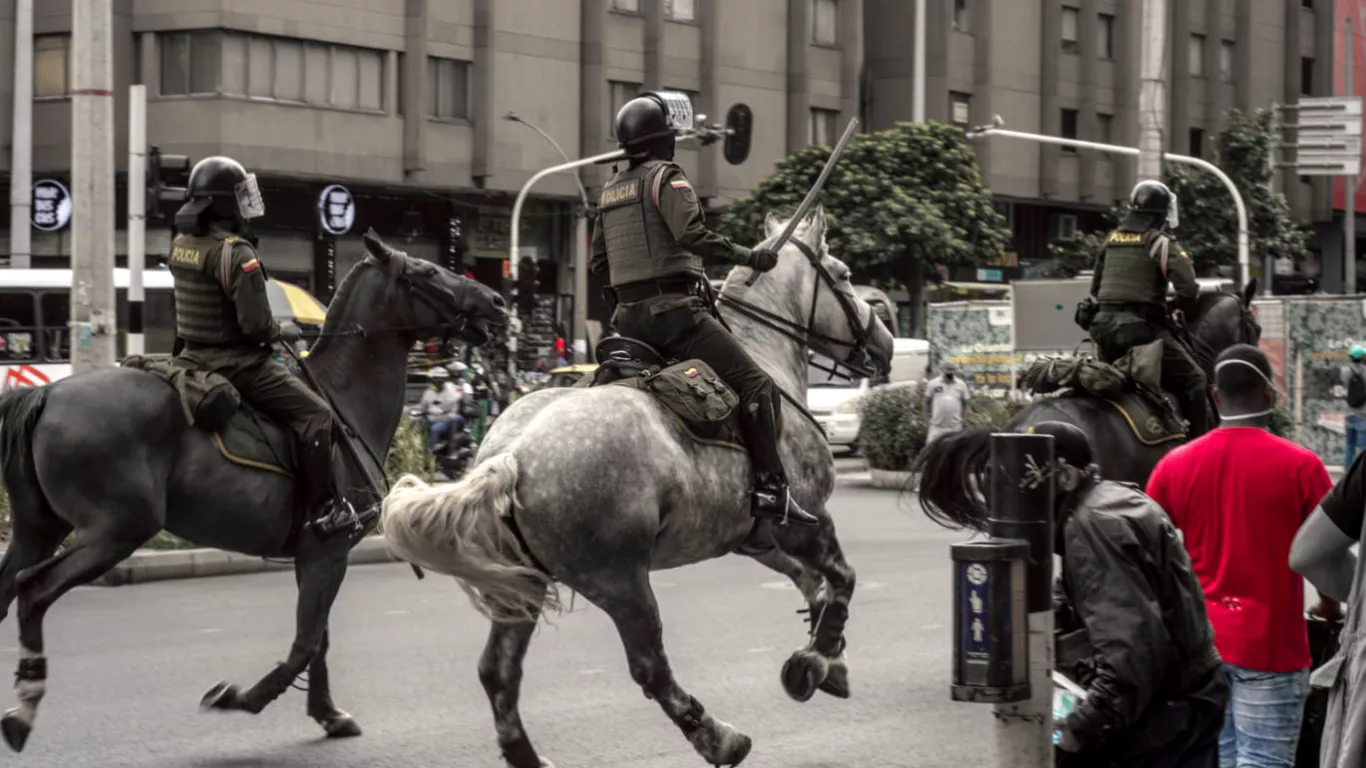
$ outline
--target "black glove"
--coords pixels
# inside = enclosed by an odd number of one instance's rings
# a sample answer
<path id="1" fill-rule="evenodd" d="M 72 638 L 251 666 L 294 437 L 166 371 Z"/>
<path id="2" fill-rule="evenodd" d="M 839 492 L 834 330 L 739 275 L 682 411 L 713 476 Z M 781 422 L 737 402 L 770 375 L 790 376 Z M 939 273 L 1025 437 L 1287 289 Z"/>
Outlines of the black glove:
<path id="1" fill-rule="evenodd" d="M 1082 301 L 1078 303 L 1075 313 L 1074 318 L 1075 323 L 1084 330 L 1089 330 L 1099 309 L 1099 306 L 1094 297 L 1089 296 Z"/>
<path id="2" fill-rule="evenodd" d="M 290 322 L 281 324 L 280 323 L 278 339 L 291 344 L 298 341 L 302 338 L 302 330 L 295 324 Z"/>
<path id="3" fill-rule="evenodd" d="M 751 251 L 748 266 L 762 273 L 772 270 L 776 265 L 778 261 L 778 254 L 774 251 L 764 248 L 756 248 Z"/>

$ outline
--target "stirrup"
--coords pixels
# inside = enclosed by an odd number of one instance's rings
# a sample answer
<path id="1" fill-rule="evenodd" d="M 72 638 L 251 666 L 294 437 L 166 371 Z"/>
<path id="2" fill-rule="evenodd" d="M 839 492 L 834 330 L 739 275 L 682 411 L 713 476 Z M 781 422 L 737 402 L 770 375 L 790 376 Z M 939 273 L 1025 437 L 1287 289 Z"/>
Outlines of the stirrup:
<path id="1" fill-rule="evenodd" d="M 816 526 L 820 524 L 820 519 L 802 510 L 804 516 L 793 516 L 792 511 L 796 506 L 791 499 L 790 489 L 785 488 L 781 491 L 773 491 L 756 488 L 752 492 L 752 497 L 760 495 L 768 496 L 773 498 L 775 508 L 780 502 L 782 506 L 781 519 L 771 514 L 755 514 L 758 510 L 752 506 L 751 515 L 761 519 L 768 519 L 776 525 L 784 526 L 794 523 L 798 525 Z"/>
<path id="2" fill-rule="evenodd" d="M 325 505 L 326 512 L 306 525 L 313 529 L 322 537 L 328 537 L 343 531 L 348 531 L 353 535 L 363 530 L 363 525 L 360 517 L 351 503 L 343 499 L 334 499 Z"/>

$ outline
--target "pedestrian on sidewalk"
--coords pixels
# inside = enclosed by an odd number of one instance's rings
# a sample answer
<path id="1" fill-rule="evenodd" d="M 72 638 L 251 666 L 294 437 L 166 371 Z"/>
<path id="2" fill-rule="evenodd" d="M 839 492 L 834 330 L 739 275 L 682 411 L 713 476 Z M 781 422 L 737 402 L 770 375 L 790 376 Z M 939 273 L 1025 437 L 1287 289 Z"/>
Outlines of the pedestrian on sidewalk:
<path id="1" fill-rule="evenodd" d="M 1344 471 L 1351 466 L 1356 456 L 1366 448 L 1366 348 L 1361 345 L 1353 345 L 1349 352 L 1350 363 L 1341 368 L 1341 382 L 1346 389 L 1345 400 L 1348 410 L 1345 420 L 1345 446 Z"/>
<path id="2" fill-rule="evenodd" d="M 1366 562 L 1351 550 L 1361 540 L 1366 509 L 1366 462 L 1357 460 L 1298 531 L 1291 550 L 1290 566 L 1314 585 L 1325 598 L 1344 600 L 1348 607 L 1344 626 L 1338 636 L 1340 646 L 1337 655 L 1314 672 L 1311 682 L 1315 688 L 1328 690 L 1328 698 L 1324 712 L 1318 764 L 1321 768 L 1359 768 L 1366 763 L 1366 642 L 1362 639 L 1366 626 L 1362 621 L 1366 606 Z M 1323 611 L 1330 619 L 1336 611 Z"/>
<path id="3" fill-rule="evenodd" d="M 953 362 L 945 361 L 940 368 L 940 375 L 925 384 L 925 407 L 929 420 L 929 426 L 926 442 L 927 446 L 941 436 L 961 431 L 964 427 L 966 417 L 970 410 L 969 403 L 970 394 L 967 384 L 957 374 L 957 367 Z"/>
<path id="4" fill-rule="evenodd" d="M 1310 656 L 1302 577 L 1289 568 L 1289 552 L 1297 531 L 1333 485 L 1326 468 L 1314 452 L 1271 434 L 1267 429 L 1277 398 L 1270 363 L 1258 348 L 1240 343 L 1219 354 L 1214 369 L 1220 427 L 1163 457 L 1149 479 L 1147 493 L 1161 505 L 1184 536 L 1184 543 L 1202 588 L 1216 645 L 1231 683 L 1231 696 L 1219 742 L 1220 768 L 1294 766 L 1304 706 L 1309 693 Z"/>

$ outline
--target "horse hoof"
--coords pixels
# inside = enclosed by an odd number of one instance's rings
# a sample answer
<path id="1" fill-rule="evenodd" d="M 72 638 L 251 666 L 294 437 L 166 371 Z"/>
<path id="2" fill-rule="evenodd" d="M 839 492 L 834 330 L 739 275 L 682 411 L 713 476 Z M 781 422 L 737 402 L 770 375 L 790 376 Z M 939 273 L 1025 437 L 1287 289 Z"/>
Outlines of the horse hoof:
<path id="1" fill-rule="evenodd" d="M 828 674 L 825 680 L 819 685 L 818 690 L 841 699 L 850 699 L 850 690 L 848 680 L 848 668 L 847 663 L 842 656 L 840 658 L 830 661 Z"/>
<path id="2" fill-rule="evenodd" d="M 201 699 L 200 708 L 205 711 L 213 709 L 225 711 L 239 709 L 240 691 L 238 687 L 225 681 L 221 681 L 212 687 Z"/>
<path id="3" fill-rule="evenodd" d="M 829 675 L 829 660 L 814 651 L 807 649 L 801 649 L 793 653 L 785 663 L 781 672 L 781 681 L 784 689 L 790 697 L 799 702 L 808 702 Z"/>
<path id="4" fill-rule="evenodd" d="M 337 715 L 324 721 L 322 725 L 327 738 L 333 739 L 358 737 L 362 735 L 362 729 L 350 715 L 340 711 Z"/>
<path id="5" fill-rule="evenodd" d="M 31 724 L 19 716 L 17 707 L 6 712 L 0 722 L 0 729 L 9 747 L 15 752 L 22 752 L 31 732 Z"/>
<path id="6" fill-rule="evenodd" d="M 689 734 L 688 738 L 700 755 L 713 766 L 735 766 L 740 764 L 748 755 L 752 747 L 752 739 L 728 723 L 713 719 L 708 715 L 701 726 Z"/>

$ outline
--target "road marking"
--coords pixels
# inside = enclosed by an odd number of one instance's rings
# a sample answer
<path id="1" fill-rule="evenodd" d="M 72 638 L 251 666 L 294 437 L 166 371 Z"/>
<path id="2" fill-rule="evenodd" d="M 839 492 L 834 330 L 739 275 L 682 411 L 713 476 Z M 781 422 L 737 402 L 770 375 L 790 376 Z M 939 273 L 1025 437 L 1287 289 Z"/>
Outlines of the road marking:
<path id="1" fill-rule="evenodd" d="M 410 613 L 410 611 L 406 609 L 395 610 L 385 611 L 385 615 L 404 615 Z"/>
<path id="2" fill-rule="evenodd" d="M 600 668 L 592 668 L 588 669 L 580 670 L 579 675 L 593 675 L 600 674 L 604 672 L 604 670 Z"/>
<path id="3" fill-rule="evenodd" d="M 200 633 L 207 634 L 216 633 L 220 633 L 225 630 L 221 628 L 205 628 L 197 631 Z"/>
<path id="4" fill-rule="evenodd" d="M 765 646 L 763 647 L 752 648 L 748 650 L 751 653 L 764 653 L 772 650 L 772 647 Z"/>
<path id="5" fill-rule="evenodd" d="M 659 589 L 675 587 L 677 584 L 674 582 L 662 582 L 653 584 L 653 588 Z"/>
<path id="6" fill-rule="evenodd" d="M 927 631 L 940 629 L 944 628 L 942 624 L 929 624 L 927 625 L 923 625 L 919 628 L 923 631 Z"/>

